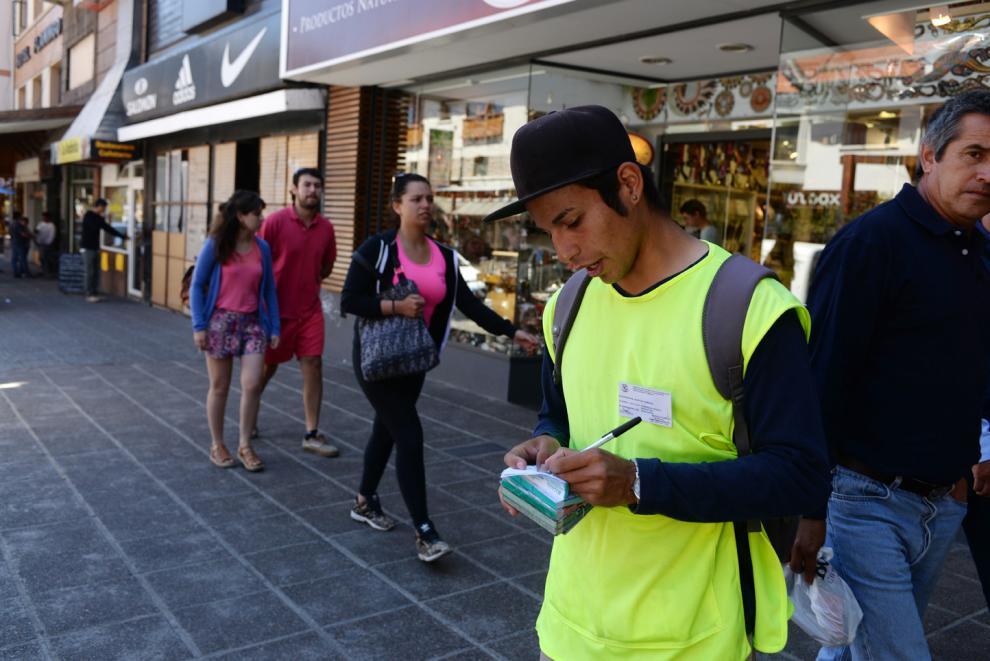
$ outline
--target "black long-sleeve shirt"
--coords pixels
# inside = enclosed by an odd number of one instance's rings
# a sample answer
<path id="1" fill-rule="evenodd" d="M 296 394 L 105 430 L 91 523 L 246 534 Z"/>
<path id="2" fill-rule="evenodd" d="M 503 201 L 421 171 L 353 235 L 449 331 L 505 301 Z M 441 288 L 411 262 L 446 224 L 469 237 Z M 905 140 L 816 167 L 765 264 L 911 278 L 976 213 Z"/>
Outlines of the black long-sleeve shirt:
<path id="1" fill-rule="evenodd" d="M 122 239 L 126 238 L 126 235 L 118 231 L 106 222 L 105 218 L 94 211 L 90 210 L 85 213 L 82 222 L 82 230 L 81 234 L 80 247 L 87 250 L 96 250 L 100 248 L 100 230 L 106 231 Z"/>
<path id="2" fill-rule="evenodd" d="M 703 522 L 723 522 L 802 514 L 824 507 L 828 491 L 828 465 L 817 397 L 814 390 L 803 328 L 794 312 L 788 312 L 777 321 L 762 339 L 748 362 L 744 380 L 744 411 L 749 428 L 753 453 L 738 460 L 702 463 L 672 463 L 653 458 L 637 458 L 640 477 L 640 502 L 634 511 L 640 514 L 662 514 L 682 521 Z M 566 446 L 570 434 L 562 386 L 553 382 L 553 361 L 545 354 L 542 372 L 544 401 L 534 435 L 549 434 Z"/>
<path id="3" fill-rule="evenodd" d="M 823 251 L 808 300 L 812 316 L 811 361 L 821 399 L 826 436 L 835 461 L 850 456 L 883 473 L 908 476 L 938 484 L 950 484 L 963 476 L 978 459 L 980 429 L 990 361 L 990 275 L 981 263 L 985 239 L 979 231 L 968 232 L 947 222 L 908 184 L 895 198 L 866 213 L 839 231 Z"/>

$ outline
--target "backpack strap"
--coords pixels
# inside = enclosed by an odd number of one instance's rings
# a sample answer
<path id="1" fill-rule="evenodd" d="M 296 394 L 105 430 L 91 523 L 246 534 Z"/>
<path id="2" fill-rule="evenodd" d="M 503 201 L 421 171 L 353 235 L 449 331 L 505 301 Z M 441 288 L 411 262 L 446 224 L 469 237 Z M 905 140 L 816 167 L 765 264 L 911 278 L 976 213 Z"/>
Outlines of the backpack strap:
<path id="1" fill-rule="evenodd" d="M 555 355 L 554 366 L 554 384 L 561 385 L 561 374 L 562 358 L 565 344 L 578 312 L 582 300 L 590 280 L 586 269 L 581 269 L 569 277 L 558 294 L 553 313 L 552 334 Z"/>
<path id="2" fill-rule="evenodd" d="M 740 458 L 751 453 L 752 449 L 744 408 L 742 335 L 751 299 L 758 284 L 765 278 L 777 278 L 774 272 L 739 254 L 733 254 L 718 270 L 711 284 L 704 304 L 702 322 L 703 339 L 712 379 L 719 393 L 732 403 L 734 426 L 733 440 Z M 733 522 L 734 528 L 746 631 L 750 634 L 754 633 L 756 612 L 754 575 L 748 533 L 762 531 L 762 522 L 758 520 Z"/>

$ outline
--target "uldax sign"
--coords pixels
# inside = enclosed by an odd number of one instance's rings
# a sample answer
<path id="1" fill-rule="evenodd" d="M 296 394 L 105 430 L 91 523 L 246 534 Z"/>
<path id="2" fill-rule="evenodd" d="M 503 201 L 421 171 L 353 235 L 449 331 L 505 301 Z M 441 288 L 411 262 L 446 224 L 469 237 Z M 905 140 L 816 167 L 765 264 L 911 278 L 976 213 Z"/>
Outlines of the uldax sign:
<path id="1" fill-rule="evenodd" d="M 840 193 L 824 192 L 814 192 L 806 193 L 802 191 L 791 191 L 787 193 L 787 202 L 788 206 L 841 206 Z"/>

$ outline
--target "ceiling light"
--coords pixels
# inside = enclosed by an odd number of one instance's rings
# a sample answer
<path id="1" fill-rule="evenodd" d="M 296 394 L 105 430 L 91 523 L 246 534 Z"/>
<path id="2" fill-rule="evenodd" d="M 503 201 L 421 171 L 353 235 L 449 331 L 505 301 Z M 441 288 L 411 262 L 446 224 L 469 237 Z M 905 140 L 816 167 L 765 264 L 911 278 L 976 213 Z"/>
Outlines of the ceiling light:
<path id="1" fill-rule="evenodd" d="M 725 43 L 716 45 L 718 49 L 724 52 L 731 53 L 743 53 L 755 50 L 752 45 L 744 43 Z"/>
<path id="2" fill-rule="evenodd" d="M 883 110 L 878 114 L 878 118 L 883 119 L 892 119 L 897 117 L 897 114 L 894 112 L 886 110 Z"/>
<path id="3" fill-rule="evenodd" d="M 940 27 L 948 24 L 952 20 L 950 15 L 948 5 L 933 6 L 929 11 L 930 21 L 933 26 Z"/>
<path id="4" fill-rule="evenodd" d="M 641 63 L 646 64 L 661 66 L 670 64 L 674 61 L 670 58 L 661 56 L 643 56 L 639 58 Z"/>

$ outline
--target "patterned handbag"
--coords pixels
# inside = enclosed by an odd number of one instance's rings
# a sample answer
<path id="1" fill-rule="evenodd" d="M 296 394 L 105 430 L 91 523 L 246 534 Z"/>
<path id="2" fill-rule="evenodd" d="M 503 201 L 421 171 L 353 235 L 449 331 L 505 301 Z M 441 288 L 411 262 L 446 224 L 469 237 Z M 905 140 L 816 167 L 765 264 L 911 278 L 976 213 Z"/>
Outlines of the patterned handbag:
<path id="1" fill-rule="evenodd" d="M 429 371 L 440 362 L 436 345 L 426 326 L 423 316 L 411 318 L 400 315 L 393 315 L 380 318 L 359 318 L 357 324 L 360 340 L 360 358 L 362 377 L 370 382 Z M 382 300 L 401 300 L 412 294 L 419 294 L 415 283 L 406 278 L 395 254 L 393 254 L 393 265 L 399 280 L 397 285 L 381 293 Z"/>

